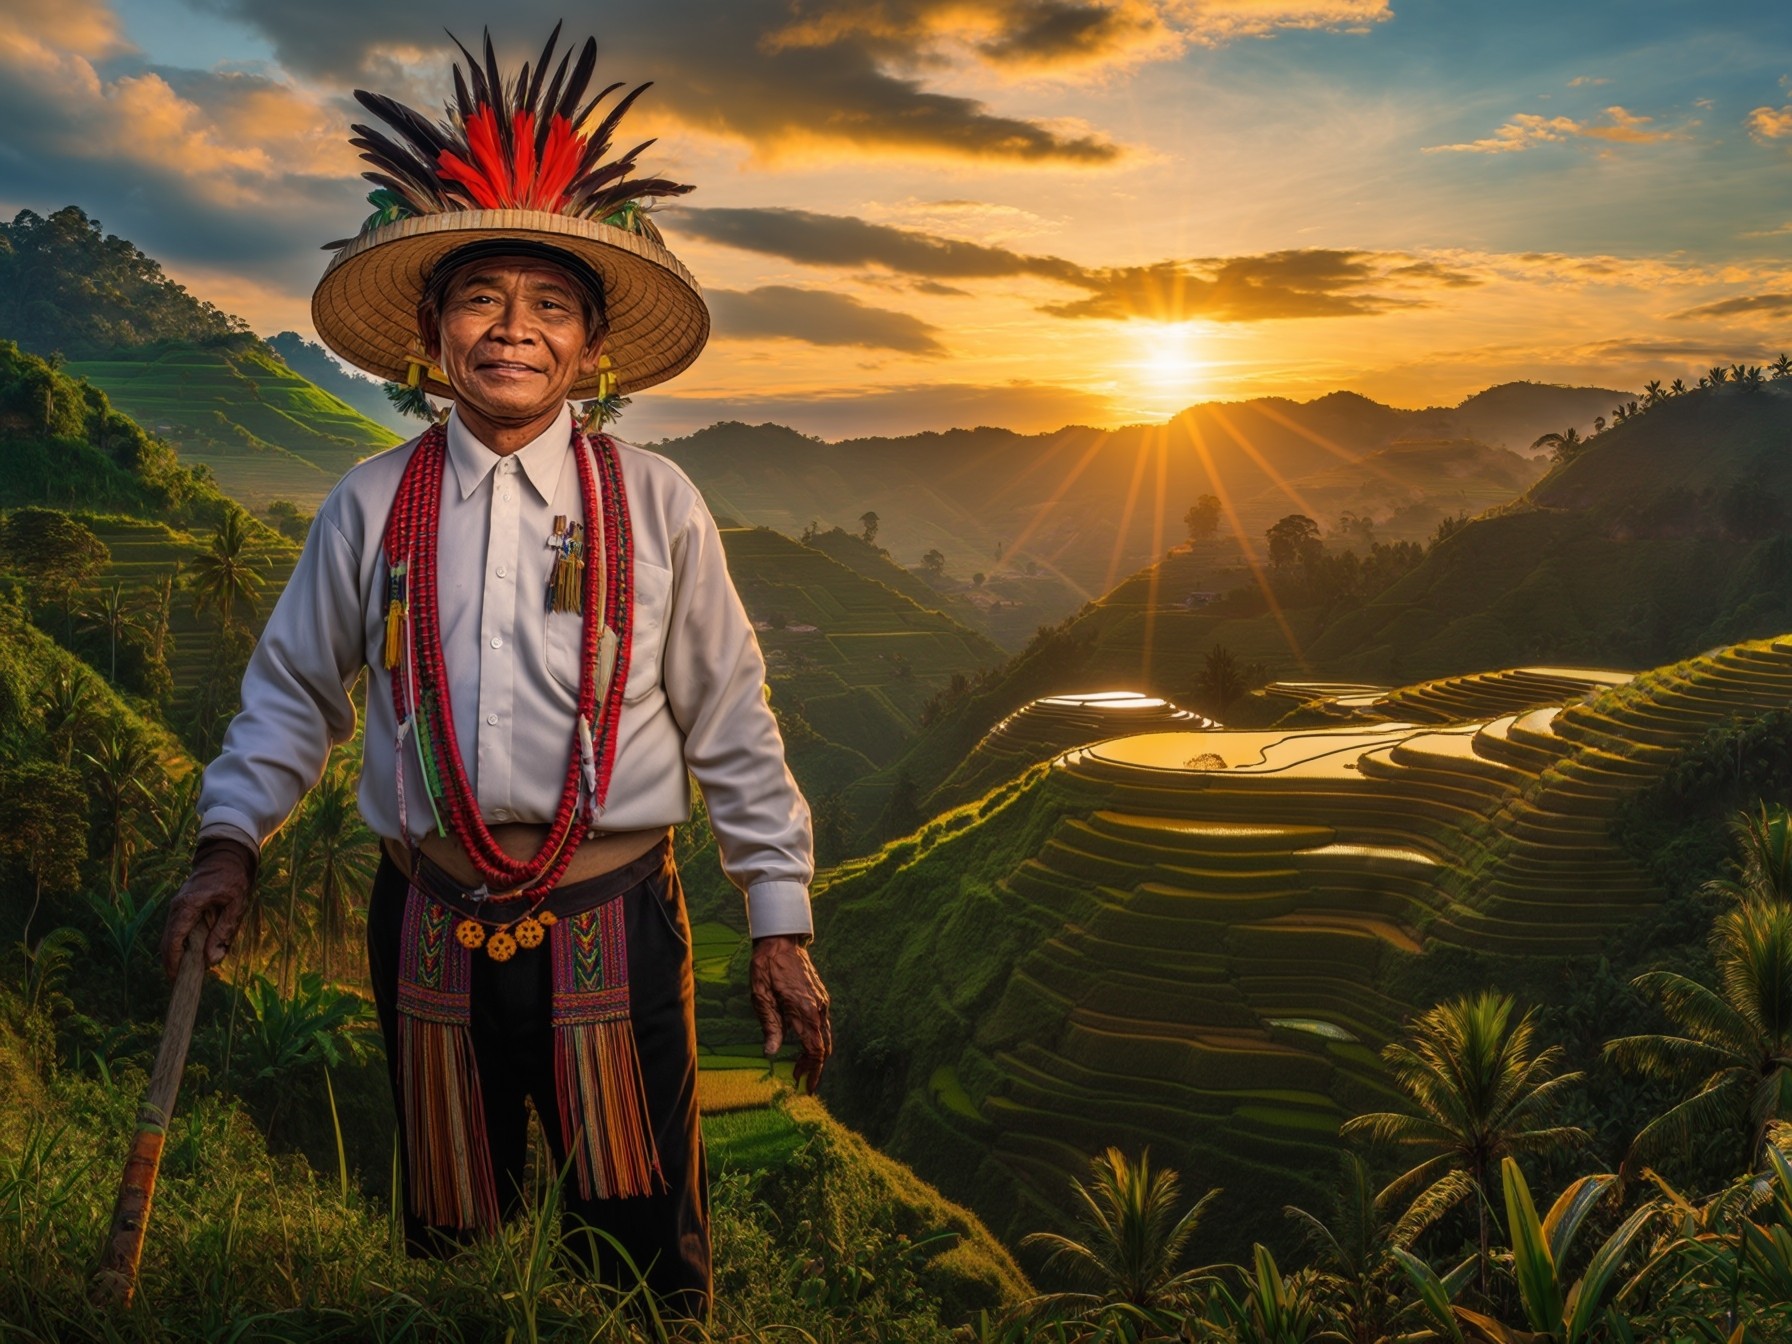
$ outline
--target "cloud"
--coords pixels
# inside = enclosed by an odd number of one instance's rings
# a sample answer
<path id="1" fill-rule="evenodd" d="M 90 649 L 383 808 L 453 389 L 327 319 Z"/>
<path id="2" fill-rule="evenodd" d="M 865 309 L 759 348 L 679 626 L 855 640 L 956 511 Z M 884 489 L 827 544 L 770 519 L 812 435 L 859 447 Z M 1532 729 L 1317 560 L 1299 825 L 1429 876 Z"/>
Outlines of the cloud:
<path id="1" fill-rule="evenodd" d="M 715 290 L 707 294 L 715 317 L 717 337 L 742 339 L 788 338 L 823 346 L 846 346 L 885 349 L 933 357 L 945 356 L 946 350 L 935 338 L 936 328 L 909 314 L 867 305 L 847 295 L 784 285 L 767 285 L 748 291 Z"/>
<path id="2" fill-rule="evenodd" d="M 1041 311 L 1063 319 L 1146 319 L 1173 323 L 1198 317 L 1231 323 L 1288 318 L 1363 315 L 1417 304 L 1417 300 L 1372 292 L 1371 285 L 1464 287 L 1479 281 L 1465 269 L 1405 256 L 1332 249 L 1298 249 L 1244 257 L 1169 260 L 1138 266 L 1090 267 L 1058 257 L 1037 255 L 839 216 L 779 208 L 680 208 L 662 213 L 671 231 L 811 266 L 876 267 L 932 281 L 1037 277 L 1087 291 L 1085 297 L 1043 305 Z"/>
<path id="3" fill-rule="evenodd" d="M 1532 113 L 1517 114 L 1487 137 L 1469 142 L 1426 146 L 1425 153 L 1454 152 L 1499 154 L 1525 151 L 1542 144 L 1566 142 L 1575 139 L 1589 139 L 1618 143 L 1652 143 L 1680 138 L 1680 132 L 1653 127 L 1653 118 L 1632 113 L 1619 105 L 1604 109 L 1605 122 L 1578 121 L 1566 116 L 1547 117 Z"/>
<path id="4" fill-rule="evenodd" d="M 0 34 L 0 153 L 8 162 L 4 195 L 9 204 L 54 209 L 73 200 L 166 262 L 217 265 L 247 258 L 268 262 L 292 281 L 312 278 L 321 262 L 315 246 L 356 207 L 355 160 L 341 133 L 341 113 L 324 99 L 264 75 L 155 69 L 142 64 L 99 9 L 79 2 L 68 9 L 66 34 L 53 18 L 40 29 L 10 26 Z"/>
<path id="5" fill-rule="evenodd" d="M 1605 85 L 1610 82 L 1608 78 L 1585 75 L 1579 75 L 1568 81 L 1567 87 L 1574 88 Z"/>
<path id="6" fill-rule="evenodd" d="M 1772 316 L 1792 315 L 1792 293 L 1766 293 L 1731 298 L 1705 304 L 1674 314 L 1675 318 L 1689 319 L 1730 317 L 1746 314 L 1759 314 Z"/>
<path id="7" fill-rule="evenodd" d="M 1750 134 L 1762 143 L 1792 137 L 1792 104 L 1776 108 L 1765 106 L 1757 107 L 1749 113 L 1744 123 Z"/>

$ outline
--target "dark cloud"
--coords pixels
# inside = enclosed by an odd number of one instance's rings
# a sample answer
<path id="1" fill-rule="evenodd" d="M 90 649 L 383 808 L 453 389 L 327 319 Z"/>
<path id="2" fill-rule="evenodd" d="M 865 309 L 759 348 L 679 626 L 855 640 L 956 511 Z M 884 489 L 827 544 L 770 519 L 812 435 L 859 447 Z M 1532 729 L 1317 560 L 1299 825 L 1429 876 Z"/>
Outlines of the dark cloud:
<path id="1" fill-rule="evenodd" d="M 1677 318 L 1714 318 L 1745 315 L 1757 315 L 1778 316 L 1792 313 L 1792 294 L 1769 293 L 1732 298 L 1701 305 L 1672 315 Z"/>
<path id="2" fill-rule="evenodd" d="M 624 435 L 639 443 L 682 435 L 720 421 L 774 422 L 829 439 L 942 431 L 964 426 L 997 425 L 1027 433 L 1054 430 L 1070 424 L 1106 424 L 1114 411 L 1104 398 L 1081 389 L 1037 383 L 992 384 L 923 383 L 872 390 L 854 386 L 767 397 L 694 397 L 667 390 L 639 398 L 629 411 Z"/>
<path id="3" fill-rule="evenodd" d="M 788 338 L 824 346 L 846 346 L 894 350 L 912 354 L 938 357 L 947 353 L 935 338 L 936 328 L 909 314 L 870 306 L 844 294 L 773 284 L 746 291 L 710 290 L 708 297 L 715 319 L 718 338 Z"/>
<path id="4" fill-rule="evenodd" d="M 654 5 L 610 9 L 597 26 L 606 49 L 600 77 L 656 80 L 655 106 L 687 123 L 777 153 L 799 153 L 820 143 L 966 158 L 1099 165 L 1118 159 L 1120 148 L 1099 134 L 1064 131 L 1037 121 L 1003 115 L 975 99 L 932 92 L 902 68 L 921 70 L 926 62 L 902 23 L 885 32 L 854 22 L 833 22 L 826 6 L 797 32 L 787 0 L 658 0 Z M 245 20 L 265 34 L 288 69 L 341 84 L 362 81 L 389 88 L 395 73 L 381 53 L 434 42 L 443 26 L 470 40 L 494 17 L 484 0 L 443 0 L 439 5 L 366 4 L 364 0 L 311 0 L 299 7 L 282 0 L 188 0 Z M 566 9 L 542 0 L 519 0 L 504 9 L 505 35 L 546 34 Z M 1038 4 L 995 5 L 1023 26 Z M 519 61 L 536 53 L 515 40 L 505 43 L 506 58 Z M 576 20 L 568 31 L 583 40 Z"/>
<path id="5" fill-rule="evenodd" d="M 1169 262 L 1090 273 L 1090 283 L 1096 292 L 1087 298 L 1043 307 L 1046 313 L 1065 318 L 1145 318 L 1169 323 L 1196 317 L 1243 322 L 1289 318 L 1350 316 L 1376 313 L 1394 307 L 1411 306 L 1412 302 L 1366 293 L 1365 286 L 1383 277 L 1362 253 L 1325 249 L 1309 249 L 1191 263 Z"/>
<path id="6" fill-rule="evenodd" d="M 1103 4 L 1049 2 L 1029 5 L 1002 34 L 977 45 L 980 51 L 995 62 L 1031 65 L 1088 64 L 1114 52 L 1122 51 L 1162 30 L 1150 18 Z"/>
<path id="7" fill-rule="evenodd" d="M 1033 275 L 1079 284 L 1088 273 L 1075 263 L 1051 257 L 1031 256 L 1007 249 L 868 222 L 858 218 L 782 208 L 676 208 L 661 213 L 673 232 L 810 265 L 843 267 L 877 265 L 900 273 L 934 280 L 986 278 Z"/>
<path id="8" fill-rule="evenodd" d="M 1198 318 L 1243 322 L 1291 318 L 1365 315 L 1420 304 L 1421 300 L 1378 293 L 1372 287 L 1393 281 L 1454 287 L 1479 282 L 1467 273 L 1405 256 L 1332 249 L 1289 250 L 1247 257 L 1170 260 L 1144 266 L 1091 268 L 1060 258 L 1036 255 L 838 216 L 788 209 L 679 209 L 665 214 L 670 230 L 811 266 L 875 266 L 928 280 L 1037 276 L 1087 291 L 1084 297 L 1043 305 L 1042 311 L 1061 318 L 1149 319 L 1168 322 Z"/>

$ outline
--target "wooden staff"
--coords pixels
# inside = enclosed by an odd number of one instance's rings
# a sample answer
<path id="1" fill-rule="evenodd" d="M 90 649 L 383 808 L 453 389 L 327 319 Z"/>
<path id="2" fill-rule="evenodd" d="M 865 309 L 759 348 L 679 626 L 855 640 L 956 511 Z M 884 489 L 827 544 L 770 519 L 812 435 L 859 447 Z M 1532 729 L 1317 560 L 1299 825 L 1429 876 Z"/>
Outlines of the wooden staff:
<path id="1" fill-rule="evenodd" d="M 185 944 L 145 1100 L 137 1115 L 137 1128 L 126 1160 L 110 1226 L 99 1263 L 89 1285 L 89 1300 L 99 1305 L 128 1306 L 132 1300 L 166 1133 L 182 1078 L 207 969 L 205 948 L 213 921 L 204 919 L 192 929 Z"/>

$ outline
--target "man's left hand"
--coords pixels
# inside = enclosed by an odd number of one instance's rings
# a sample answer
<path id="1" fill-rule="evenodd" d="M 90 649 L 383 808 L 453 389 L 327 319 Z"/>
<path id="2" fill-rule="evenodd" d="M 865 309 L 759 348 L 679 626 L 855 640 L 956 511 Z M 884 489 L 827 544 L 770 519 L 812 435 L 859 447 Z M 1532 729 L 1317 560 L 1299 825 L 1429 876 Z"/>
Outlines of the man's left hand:
<path id="1" fill-rule="evenodd" d="M 806 1078 L 811 1092 L 817 1088 L 824 1064 L 833 1051 L 828 994 L 799 935 L 769 935 L 754 941 L 749 976 L 751 997 L 764 1032 L 764 1052 L 769 1060 L 782 1047 L 787 1027 L 796 1037 L 801 1050 L 795 1064 L 794 1078 L 799 1092 Z"/>

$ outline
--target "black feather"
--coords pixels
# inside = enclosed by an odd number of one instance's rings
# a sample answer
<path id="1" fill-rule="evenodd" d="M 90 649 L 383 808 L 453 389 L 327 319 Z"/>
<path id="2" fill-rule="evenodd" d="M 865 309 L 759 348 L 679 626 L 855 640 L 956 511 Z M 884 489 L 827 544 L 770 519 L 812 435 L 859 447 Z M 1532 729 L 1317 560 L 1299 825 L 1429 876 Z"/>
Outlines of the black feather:
<path id="1" fill-rule="evenodd" d="M 471 83 L 473 99 L 467 110 L 468 116 L 480 106 L 490 104 L 496 101 L 492 91 L 488 90 L 486 79 L 479 63 L 470 51 L 450 32 L 450 37 L 466 59 L 468 77 Z"/>
<path id="2" fill-rule="evenodd" d="M 497 60 L 489 28 L 484 31 L 484 54 L 487 68 L 486 77 L 491 92 L 490 99 L 497 125 L 498 138 L 505 164 L 514 163 L 514 149 L 510 110 L 507 105 L 508 96 Z"/>
<path id="3" fill-rule="evenodd" d="M 633 104 L 651 86 L 650 82 L 638 86 L 619 101 L 606 115 L 601 123 L 591 134 L 590 144 L 600 146 L 599 153 L 607 148 L 617 125 Z"/>
<path id="4" fill-rule="evenodd" d="M 429 214 L 438 207 L 432 206 L 428 197 L 420 199 L 414 188 L 396 178 L 380 172 L 363 172 L 363 179 L 393 192 L 405 200 L 415 214 Z"/>
<path id="5" fill-rule="evenodd" d="M 526 93 L 520 101 L 526 107 L 533 111 L 539 107 L 538 99 L 541 92 L 543 80 L 556 48 L 558 40 L 564 24 L 563 20 L 556 24 L 550 35 L 536 64 L 534 80 L 528 84 Z"/>
<path id="6" fill-rule="evenodd" d="M 357 90 L 355 96 L 364 107 L 384 121 L 407 140 L 420 156 L 433 163 L 442 150 L 450 146 L 444 130 L 413 110 L 385 96 Z"/>
<path id="7" fill-rule="evenodd" d="M 588 38 L 572 71 L 558 105 L 555 110 L 572 122 L 576 131 L 578 123 L 573 118 L 573 112 L 585 95 L 595 70 L 597 54 L 596 38 Z M 617 83 L 612 89 L 621 86 Z"/>
<path id="8" fill-rule="evenodd" d="M 476 108 L 460 66 L 456 64 L 452 67 L 456 93 L 457 109 L 454 119 L 459 126 L 463 135 L 466 122 L 472 115 Z"/>

